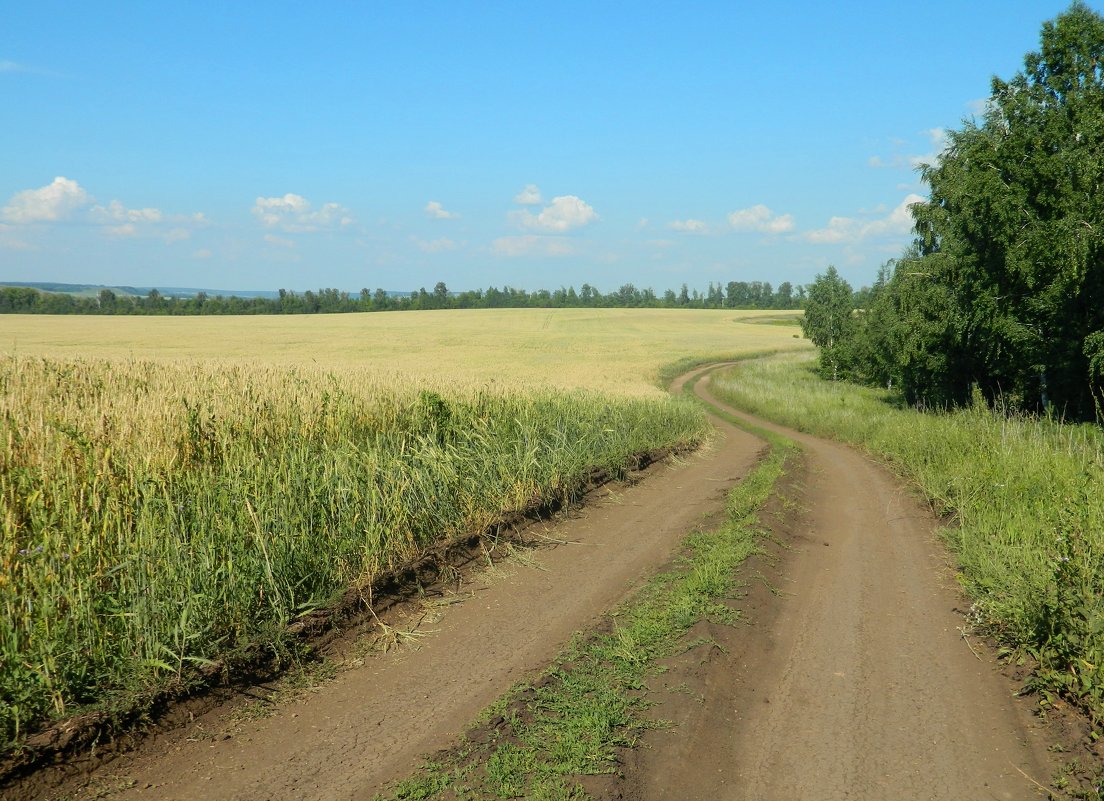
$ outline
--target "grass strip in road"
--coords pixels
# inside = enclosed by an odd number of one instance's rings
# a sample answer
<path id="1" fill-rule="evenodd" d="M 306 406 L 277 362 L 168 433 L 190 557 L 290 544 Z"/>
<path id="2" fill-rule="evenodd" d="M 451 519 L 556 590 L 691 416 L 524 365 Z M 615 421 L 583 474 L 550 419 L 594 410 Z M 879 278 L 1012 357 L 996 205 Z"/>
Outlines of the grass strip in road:
<path id="1" fill-rule="evenodd" d="M 515 688 L 491 708 L 455 749 L 424 766 L 415 776 L 395 785 L 382 799 L 393 801 L 517 798 L 555 800 L 588 798 L 581 777 L 615 773 L 620 749 L 633 746 L 645 730 L 663 725 L 649 717 L 648 681 L 661 672 L 660 661 L 694 646 L 686 634 L 698 620 L 734 623 L 739 614 L 730 603 L 740 589 L 735 569 L 757 549 L 762 530 L 757 516 L 796 451 L 792 443 L 771 434 L 771 448 L 761 462 L 729 495 L 724 522 L 714 530 L 694 532 L 686 539 L 683 553 L 669 569 L 654 578 L 609 617 L 601 631 L 579 636 L 538 680 Z"/>

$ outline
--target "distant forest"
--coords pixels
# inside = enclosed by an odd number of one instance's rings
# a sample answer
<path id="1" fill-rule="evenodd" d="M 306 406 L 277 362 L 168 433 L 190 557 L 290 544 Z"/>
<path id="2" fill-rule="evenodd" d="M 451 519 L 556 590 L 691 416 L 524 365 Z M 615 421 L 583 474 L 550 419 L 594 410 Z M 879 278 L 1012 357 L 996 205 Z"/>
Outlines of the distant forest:
<path id="1" fill-rule="evenodd" d="M 682 285 L 680 292 L 668 289 L 662 295 L 627 284 L 605 295 L 587 283 L 577 292 L 574 287 L 529 292 L 508 287 L 451 293 L 442 281 L 429 292 L 425 288 L 400 297 L 382 290 L 362 289 L 358 295 L 329 288 L 299 293 L 281 289 L 277 298 L 210 295 L 201 292 L 191 297 L 172 297 L 153 289 L 145 296 L 118 295 L 106 288 L 93 297 L 42 291 L 28 286 L 0 286 L 0 313 L 163 315 L 303 314 L 417 310 L 493 308 L 597 308 L 802 309 L 807 289 L 784 281 L 776 289 L 768 282 L 734 282 L 710 284 L 705 294 Z"/>

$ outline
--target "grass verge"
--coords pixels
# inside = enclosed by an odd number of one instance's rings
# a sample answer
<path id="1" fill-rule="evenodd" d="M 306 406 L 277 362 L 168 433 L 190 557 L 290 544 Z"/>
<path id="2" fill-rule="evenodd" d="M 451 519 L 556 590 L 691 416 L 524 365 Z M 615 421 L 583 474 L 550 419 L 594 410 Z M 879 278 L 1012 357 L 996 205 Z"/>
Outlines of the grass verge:
<path id="1" fill-rule="evenodd" d="M 689 647 L 687 632 L 701 619 L 731 624 L 739 615 L 730 603 L 738 589 L 735 569 L 756 550 L 761 531 L 757 516 L 797 448 L 786 439 L 769 433 L 770 450 L 753 471 L 729 495 L 723 524 L 715 530 L 696 532 L 685 540 L 685 549 L 671 568 L 652 579 L 627 603 L 612 613 L 602 631 L 579 636 L 538 680 L 515 688 L 484 714 L 484 718 L 449 755 L 427 762 L 416 775 L 395 785 L 376 801 L 393 801 L 519 798 L 561 801 L 588 798 L 580 777 L 614 773 L 619 749 L 634 746 L 643 731 L 663 724 L 649 718 L 648 680 L 661 672 L 660 661 Z"/>

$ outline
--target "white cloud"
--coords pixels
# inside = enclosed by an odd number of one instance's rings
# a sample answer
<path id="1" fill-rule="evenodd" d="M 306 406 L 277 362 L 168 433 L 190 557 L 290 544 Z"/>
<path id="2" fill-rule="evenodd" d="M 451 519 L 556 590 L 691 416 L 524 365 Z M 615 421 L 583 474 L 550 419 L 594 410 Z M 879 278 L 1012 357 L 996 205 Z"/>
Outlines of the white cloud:
<path id="1" fill-rule="evenodd" d="M 313 210 L 311 203 L 301 196 L 290 192 L 282 197 L 257 197 L 251 213 L 266 227 L 292 233 L 313 232 L 322 229 L 346 227 L 354 222 L 348 210 L 334 202 L 327 203 L 317 210 Z"/>
<path id="2" fill-rule="evenodd" d="M 58 175 L 51 184 L 37 189 L 24 190 L 13 195 L 8 205 L 0 209 L 0 218 L 10 223 L 21 224 L 58 221 L 66 218 L 75 211 L 89 204 L 93 198 L 75 181 Z"/>
<path id="3" fill-rule="evenodd" d="M 909 156 L 908 163 L 914 170 L 924 165 L 935 165 L 946 150 L 949 144 L 949 139 L 946 129 L 938 127 L 926 130 L 925 134 L 929 140 L 932 148 L 929 153 Z"/>
<path id="4" fill-rule="evenodd" d="M 913 230 L 913 219 L 910 212 L 910 205 L 925 202 L 925 198 L 913 193 L 909 195 L 887 215 L 881 218 L 869 219 L 845 217 L 832 217 L 824 228 L 814 230 L 803 233 L 801 237 L 807 241 L 816 244 L 853 244 L 867 240 L 888 237 L 905 237 Z"/>
<path id="5" fill-rule="evenodd" d="M 644 242 L 650 247 L 662 249 L 673 247 L 675 243 L 670 239 L 651 239 Z"/>
<path id="6" fill-rule="evenodd" d="M 516 204 L 523 205 L 537 205 L 542 202 L 542 198 L 539 188 L 534 184 L 527 184 L 513 199 Z"/>
<path id="7" fill-rule="evenodd" d="M 554 237 L 530 235 L 497 238 L 491 244 L 491 250 L 497 255 L 507 257 L 540 256 L 563 256 L 572 254 L 574 250 L 570 241 Z"/>
<path id="8" fill-rule="evenodd" d="M 563 233 L 586 225 L 598 219 L 598 215 L 590 205 L 575 195 L 554 197 L 552 202 L 535 215 L 526 210 L 512 212 L 511 217 L 521 228 L 554 233 Z"/>
<path id="9" fill-rule="evenodd" d="M 416 238 L 412 238 L 415 244 L 422 252 L 429 253 L 438 253 L 456 250 L 459 246 L 456 242 L 447 238 L 441 238 L 433 240 L 421 240 Z"/>
<path id="10" fill-rule="evenodd" d="M 164 236 L 166 242 L 169 243 L 186 240 L 191 237 L 191 231 L 186 228 L 173 228 L 166 232 Z"/>
<path id="11" fill-rule="evenodd" d="M 278 247 L 290 249 L 297 247 L 297 243 L 293 240 L 272 234 L 266 234 L 263 240 Z"/>
<path id="12" fill-rule="evenodd" d="M 129 222 L 124 224 L 116 226 L 108 226 L 103 229 L 104 235 L 113 238 L 132 238 L 137 236 L 137 229 L 134 223 Z"/>
<path id="13" fill-rule="evenodd" d="M 425 213 L 430 217 L 436 219 L 456 219 L 460 217 L 459 214 L 445 210 L 440 202 L 430 200 L 424 208 Z"/>
<path id="14" fill-rule="evenodd" d="M 191 254 L 193 258 L 203 260 L 212 258 L 213 254 L 211 250 L 204 248 L 195 251 Z"/>
<path id="15" fill-rule="evenodd" d="M 60 74 L 46 69 L 19 63 L 8 60 L 0 60 L 0 74 L 8 73 L 13 74 L 21 73 L 49 77 L 62 77 Z"/>
<path id="16" fill-rule="evenodd" d="M 981 117 L 988 113 L 990 106 L 990 97 L 985 97 L 972 100 L 966 103 L 967 108 L 974 117 Z"/>
<path id="17" fill-rule="evenodd" d="M 686 220 L 678 220 L 670 222 L 667 227 L 672 230 L 690 233 L 705 233 L 708 228 L 707 224 L 703 221 L 695 219 L 688 219 Z"/>
<path id="18" fill-rule="evenodd" d="M 157 208 L 127 209 L 119 200 L 113 200 L 107 206 L 97 205 L 90 210 L 90 218 L 95 222 L 106 224 L 111 222 L 128 223 L 153 223 L 160 222 L 163 218 L 162 212 Z"/>
<path id="19" fill-rule="evenodd" d="M 756 231 L 766 233 L 783 233 L 793 230 L 795 225 L 793 216 L 789 214 L 775 215 L 766 205 L 758 204 L 748 208 L 731 212 L 728 216 L 728 222 L 737 231 Z"/>

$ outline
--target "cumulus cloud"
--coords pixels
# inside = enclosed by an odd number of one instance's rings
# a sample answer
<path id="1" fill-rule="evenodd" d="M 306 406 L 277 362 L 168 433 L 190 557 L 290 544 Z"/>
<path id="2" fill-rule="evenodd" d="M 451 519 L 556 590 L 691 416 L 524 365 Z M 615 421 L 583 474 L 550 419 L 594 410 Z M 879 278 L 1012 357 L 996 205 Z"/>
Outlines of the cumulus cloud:
<path id="1" fill-rule="evenodd" d="M 349 211 L 339 204 L 332 202 L 326 203 L 317 210 L 313 209 L 312 204 L 303 197 L 292 192 L 280 197 L 257 197 L 251 213 L 265 226 L 290 233 L 301 233 L 349 226 L 353 221 Z"/>
<path id="2" fill-rule="evenodd" d="M 689 233 L 705 233 L 708 228 L 707 224 L 703 221 L 695 219 L 687 219 L 685 220 L 678 220 L 670 222 L 667 227 L 672 230 Z"/>
<path id="3" fill-rule="evenodd" d="M 755 231 L 776 234 L 791 231 L 795 226 L 794 219 L 791 214 L 776 215 L 766 206 L 761 203 L 751 207 L 731 212 L 727 218 L 733 229 L 740 231 Z"/>
<path id="4" fill-rule="evenodd" d="M 532 235 L 524 235 L 498 238 L 492 242 L 491 247 L 492 252 L 499 256 L 510 257 L 539 256 L 563 256 L 572 254 L 574 250 L 569 241 L 555 237 Z"/>
<path id="5" fill-rule="evenodd" d="M 542 202 L 542 198 L 539 188 L 534 184 L 527 184 L 513 199 L 516 204 L 523 205 L 538 205 Z"/>
<path id="6" fill-rule="evenodd" d="M 430 200 L 424 208 L 425 213 L 430 217 L 436 219 L 456 219 L 461 216 L 457 213 L 452 212 L 445 210 L 440 202 Z"/>
<path id="7" fill-rule="evenodd" d="M 94 198 L 75 180 L 58 175 L 49 185 L 16 193 L 0 211 L 0 219 L 11 226 L 31 226 L 70 222 L 88 224 L 99 227 L 101 235 L 111 238 L 122 239 L 140 236 L 151 230 L 169 242 L 190 238 L 192 228 L 205 226 L 209 220 L 201 213 L 171 216 L 154 207 L 130 208 L 117 199 L 103 205 L 94 203 Z M 172 228 L 166 232 L 161 227 L 170 223 Z M 9 241 L 17 241 L 8 236 Z"/>
<path id="8" fill-rule="evenodd" d="M 27 224 L 45 222 L 53 222 L 65 219 L 74 212 L 90 204 L 93 198 L 75 181 L 58 175 L 53 182 L 41 188 L 24 190 L 13 195 L 8 204 L 0 210 L 0 219 L 13 224 Z"/>
<path id="9" fill-rule="evenodd" d="M 925 202 L 925 198 L 913 193 L 909 195 L 886 216 L 872 219 L 845 217 L 832 217 L 824 228 L 809 231 L 802 234 L 802 239 L 815 244 L 853 244 L 864 241 L 892 236 L 897 237 L 907 236 L 911 231 L 914 223 L 909 209 L 913 204 Z"/>
<path id="10" fill-rule="evenodd" d="M 527 210 L 513 212 L 511 218 L 523 229 L 555 233 L 562 233 L 585 226 L 598 219 L 598 215 L 590 205 L 576 196 L 568 195 L 553 198 L 552 202 L 535 215 Z"/>
<path id="11" fill-rule="evenodd" d="M 90 212 L 91 219 L 95 222 L 106 224 L 115 223 L 154 223 L 162 221 L 163 215 L 159 208 L 127 209 L 119 200 L 113 200 L 107 206 L 97 205 L 92 208 Z"/>

